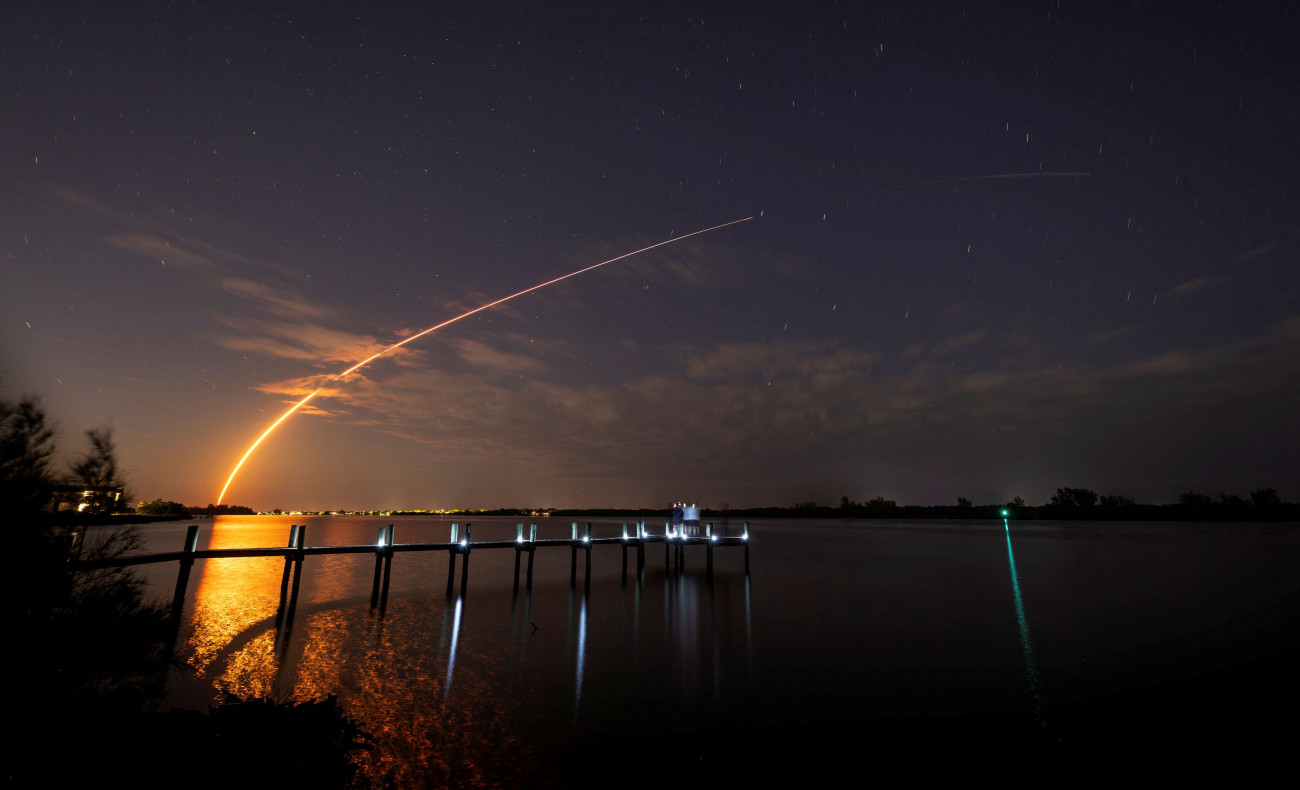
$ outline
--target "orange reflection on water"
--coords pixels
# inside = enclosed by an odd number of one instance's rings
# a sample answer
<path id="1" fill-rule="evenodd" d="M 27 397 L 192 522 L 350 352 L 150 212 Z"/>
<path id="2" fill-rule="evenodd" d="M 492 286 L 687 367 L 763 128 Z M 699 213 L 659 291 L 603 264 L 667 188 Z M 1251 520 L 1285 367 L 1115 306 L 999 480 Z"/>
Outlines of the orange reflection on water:
<path id="1" fill-rule="evenodd" d="M 503 623 L 486 623 L 503 608 L 480 606 L 468 616 L 473 626 L 467 633 L 453 634 L 453 605 L 438 597 L 416 595 L 394 600 L 381 613 L 358 601 L 357 577 L 368 582 L 366 558 L 309 559 L 303 566 L 304 588 L 291 620 L 277 621 L 284 561 L 280 558 L 228 558 L 199 561 L 191 633 L 187 640 L 188 662 L 215 692 L 299 702 L 337 695 L 347 715 L 373 738 L 375 748 L 354 754 L 368 786 L 539 787 L 556 784 L 536 744 L 538 704 L 532 693 L 501 687 L 500 678 L 509 674 L 510 652 L 482 634 L 498 632 Z M 223 521 L 212 532 L 210 549 L 283 545 L 288 524 Z M 459 637 L 453 679 L 450 671 L 453 637 Z"/>
<path id="2" fill-rule="evenodd" d="M 373 737 L 377 748 L 355 756 L 371 786 L 513 787 L 551 784 L 528 740 L 522 699 L 504 693 L 490 681 L 505 669 L 506 656 L 477 653 L 458 663 L 452 695 L 445 696 L 447 647 L 441 640 L 443 608 L 424 598 L 417 603 L 397 602 L 379 619 L 360 606 L 314 612 L 294 631 L 293 640 L 302 644 L 302 653 L 292 670 L 296 676 L 292 696 L 296 700 L 319 699 L 336 692 L 348 715 Z M 462 652 L 474 645 L 461 644 Z"/>
<path id="3" fill-rule="evenodd" d="M 195 595 L 193 630 L 188 639 L 187 645 L 190 665 L 201 673 L 251 627 L 262 621 L 274 622 L 284 564 L 283 559 L 271 558 L 222 558 L 201 560 L 201 573 Z M 265 530 L 242 531 L 219 523 L 212 533 L 209 549 L 258 547 L 268 545 Z"/>
<path id="4" fill-rule="evenodd" d="M 217 688 L 243 698 L 258 697 L 280 698 L 276 684 L 278 666 L 274 652 L 275 645 L 274 632 L 268 629 L 260 633 L 229 657 L 223 674 L 215 682 Z"/>

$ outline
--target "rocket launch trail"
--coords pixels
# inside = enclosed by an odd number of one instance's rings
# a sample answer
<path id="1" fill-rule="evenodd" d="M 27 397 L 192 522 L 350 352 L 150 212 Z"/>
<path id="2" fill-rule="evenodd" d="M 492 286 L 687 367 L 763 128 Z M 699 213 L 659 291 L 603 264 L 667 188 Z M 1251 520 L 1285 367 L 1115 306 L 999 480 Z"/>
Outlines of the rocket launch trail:
<path id="1" fill-rule="evenodd" d="M 671 238 L 572 272 L 541 283 L 488 303 L 430 327 L 383 349 L 333 377 L 296 403 L 274 421 L 249 447 L 233 468 L 215 503 L 221 504 L 228 490 L 241 468 L 259 446 L 287 419 L 331 384 L 349 375 L 388 353 L 458 321 L 500 305 L 522 296 L 618 261 L 695 236 L 750 220 L 750 216 Z"/>

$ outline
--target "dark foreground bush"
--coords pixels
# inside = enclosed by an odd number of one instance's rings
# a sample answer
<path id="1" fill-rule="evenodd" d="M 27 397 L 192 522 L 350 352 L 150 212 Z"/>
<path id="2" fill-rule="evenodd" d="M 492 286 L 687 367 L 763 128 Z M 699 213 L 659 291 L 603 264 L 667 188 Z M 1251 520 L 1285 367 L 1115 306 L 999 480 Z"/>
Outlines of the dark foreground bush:
<path id="1" fill-rule="evenodd" d="M 242 699 L 229 695 L 206 713 L 178 710 L 157 714 L 141 713 L 119 717 L 77 717 L 74 726 L 57 733 L 48 733 L 40 747 L 32 746 L 8 766 L 7 787 L 68 787 L 120 785 L 136 788 L 201 788 L 280 787 L 347 788 L 354 785 L 358 766 L 351 760 L 353 752 L 367 748 L 370 740 L 344 713 L 336 698 L 288 704 L 264 698 Z"/>

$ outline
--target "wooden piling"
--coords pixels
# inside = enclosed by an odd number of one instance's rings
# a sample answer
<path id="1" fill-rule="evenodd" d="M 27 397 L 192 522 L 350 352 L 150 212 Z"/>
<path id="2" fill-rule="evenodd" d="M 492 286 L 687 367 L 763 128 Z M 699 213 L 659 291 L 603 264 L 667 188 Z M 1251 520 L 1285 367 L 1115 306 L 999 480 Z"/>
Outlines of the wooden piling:
<path id="1" fill-rule="evenodd" d="M 452 523 L 450 529 L 451 544 L 449 550 L 449 564 L 446 597 L 449 599 L 453 596 L 456 558 L 457 540 L 457 523 Z"/>
<path id="2" fill-rule="evenodd" d="M 471 524 L 467 522 L 465 532 L 465 544 L 461 550 L 462 556 L 462 564 L 461 587 L 460 594 L 462 599 L 466 596 L 468 576 L 468 566 L 470 553 L 471 529 Z"/>
<path id="3" fill-rule="evenodd" d="M 584 577 L 586 584 L 589 584 L 591 573 L 591 523 L 586 521 L 584 529 L 584 536 L 585 562 Z"/>
<path id="4" fill-rule="evenodd" d="M 194 561 L 193 553 L 197 550 L 198 533 L 199 525 L 189 525 L 182 550 L 185 555 L 180 560 L 178 573 L 172 605 L 171 614 L 173 621 L 178 623 L 183 613 L 185 594 Z"/>
<path id="5" fill-rule="evenodd" d="M 384 565 L 382 584 L 379 596 L 379 604 L 382 611 L 386 606 L 390 582 L 393 553 L 393 547 L 395 540 L 395 526 L 390 524 L 386 528 L 386 533 L 382 550 Z"/>
<path id="6" fill-rule="evenodd" d="M 671 540 L 670 525 L 666 523 L 665 528 L 664 547 L 665 545 L 665 572 L 670 573 L 672 569 L 671 552 Z"/>
<path id="7" fill-rule="evenodd" d="M 572 522 L 571 537 L 571 541 L 574 541 L 570 544 L 571 552 L 571 566 L 570 585 L 573 586 L 576 582 L 576 561 L 577 547 L 576 543 L 577 539 L 577 522 Z"/>
<path id="8" fill-rule="evenodd" d="M 644 521 L 637 524 L 637 572 L 639 577 L 644 572 L 645 562 L 645 530 Z"/>
<path id="9" fill-rule="evenodd" d="M 384 555 L 384 545 L 387 538 L 387 527 L 380 527 L 376 541 L 375 552 L 375 565 L 372 583 L 372 592 L 370 604 L 370 608 L 373 609 L 378 605 L 381 581 L 381 577 Z"/>
<path id="10" fill-rule="evenodd" d="M 280 600 L 282 607 L 286 600 L 288 592 L 288 584 L 292 567 L 292 554 L 286 553 L 285 558 L 280 591 Z M 297 539 L 298 525 L 291 525 L 287 548 L 297 547 Z"/>
<path id="11" fill-rule="evenodd" d="M 292 623 L 296 610 L 296 605 L 300 589 L 302 574 L 302 564 L 304 556 L 306 524 L 297 526 L 296 534 L 293 534 L 295 551 L 293 553 L 293 580 L 288 603 L 284 613 L 283 624 L 283 632 L 286 638 L 285 643 L 287 643 L 287 636 L 292 627 Z"/>
<path id="12" fill-rule="evenodd" d="M 529 592 L 532 588 L 533 572 L 533 567 L 536 544 L 537 528 L 537 524 L 530 524 L 530 537 L 528 551 L 529 555 L 528 560 L 526 588 Z"/>
<path id="13" fill-rule="evenodd" d="M 629 536 L 626 521 L 622 525 L 622 536 L 623 540 L 622 547 L 622 579 L 626 580 L 627 572 L 627 557 Z"/>
<path id="14" fill-rule="evenodd" d="M 515 550 L 513 584 L 512 595 L 517 595 L 519 587 L 520 557 L 523 539 L 523 523 L 517 523 Z"/>
<path id="15" fill-rule="evenodd" d="M 750 556 L 749 533 L 749 522 L 744 522 L 743 542 L 744 546 L 745 573 L 747 577 L 750 572 Z"/>
<path id="16" fill-rule="evenodd" d="M 706 526 L 706 553 L 707 575 L 708 580 L 712 583 L 713 577 L 714 559 L 713 554 L 714 548 L 714 544 L 712 532 L 712 525 L 711 523 Z"/>

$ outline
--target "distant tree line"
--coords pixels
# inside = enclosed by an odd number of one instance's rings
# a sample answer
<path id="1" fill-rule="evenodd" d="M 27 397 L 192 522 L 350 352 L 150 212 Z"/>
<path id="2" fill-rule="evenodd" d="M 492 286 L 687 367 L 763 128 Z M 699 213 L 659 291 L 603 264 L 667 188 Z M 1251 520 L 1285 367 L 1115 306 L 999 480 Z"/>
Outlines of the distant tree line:
<path id="1" fill-rule="evenodd" d="M 789 507 L 765 507 L 730 510 L 729 515 L 737 517 L 869 518 L 907 519 L 997 519 L 1006 516 L 1018 519 L 1215 521 L 1300 521 L 1300 504 L 1282 501 L 1275 488 L 1263 488 L 1252 491 L 1248 498 L 1220 493 L 1217 498 L 1195 492 L 1181 494 L 1178 502 L 1166 504 L 1144 504 L 1122 495 L 1100 495 L 1090 488 L 1058 488 L 1048 503 L 1033 506 L 1018 497 L 1007 503 L 975 505 L 968 499 L 959 497 L 956 504 L 932 506 L 904 505 L 879 497 L 863 502 L 854 501 L 847 496 L 842 497 L 839 506 L 820 505 L 810 501 L 796 503 Z M 706 515 L 715 516 L 719 511 L 705 510 Z"/>
<path id="2" fill-rule="evenodd" d="M 257 511 L 247 506 L 226 504 L 216 505 L 210 503 L 206 506 L 191 506 L 187 508 L 189 515 L 203 515 L 207 516 L 228 515 L 256 515 Z"/>
<path id="3" fill-rule="evenodd" d="M 1021 520 L 1264 521 L 1300 521 L 1300 504 L 1282 501 L 1274 488 L 1252 490 L 1248 498 L 1220 493 L 1217 498 L 1194 492 L 1183 493 L 1175 504 L 1144 504 L 1122 495 L 1100 495 L 1089 488 L 1058 488 L 1048 503 L 1030 506 L 1021 496 L 1004 503 L 977 505 L 967 498 L 958 497 L 955 505 L 902 505 L 879 496 L 859 503 L 843 495 L 838 506 L 802 501 L 789 506 L 772 506 L 741 508 L 701 508 L 702 519 L 739 518 L 972 519 L 998 519 L 1008 517 Z M 671 517 L 672 508 L 599 508 L 553 509 L 501 508 L 488 510 L 443 510 L 438 513 L 448 516 L 503 516 L 524 518 L 542 516 L 569 518 L 586 517 L 663 520 Z M 428 515 L 430 511 L 387 511 L 388 515 Z"/>

